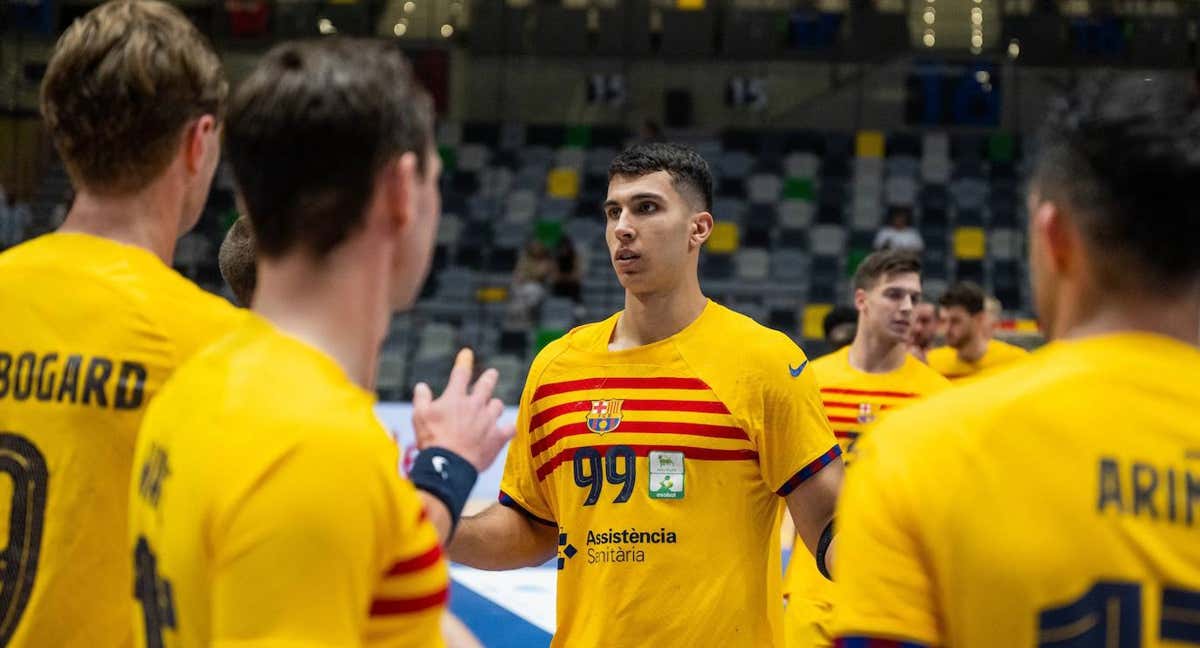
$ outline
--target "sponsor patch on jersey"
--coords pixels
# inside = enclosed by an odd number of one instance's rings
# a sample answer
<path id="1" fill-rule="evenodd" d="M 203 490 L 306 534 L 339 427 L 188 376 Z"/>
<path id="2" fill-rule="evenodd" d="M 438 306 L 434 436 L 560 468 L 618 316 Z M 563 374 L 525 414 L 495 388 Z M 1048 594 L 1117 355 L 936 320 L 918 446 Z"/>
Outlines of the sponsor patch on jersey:
<path id="1" fill-rule="evenodd" d="M 623 400 L 619 399 L 609 399 L 605 400 L 591 400 L 591 407 L 586 417 L 586 423 L 589 430 L 602 435 L 616 430 L 621 421 L 621 412 Z"/>
<path id="2" fill-rule="evenodd" d="M 649 498 L 654 499 L 683 499 L 685 492 L 684 454 L 680 452 L 658 451 L 650 451 L 648 457 L 650 474 L 649 485 Z"/>

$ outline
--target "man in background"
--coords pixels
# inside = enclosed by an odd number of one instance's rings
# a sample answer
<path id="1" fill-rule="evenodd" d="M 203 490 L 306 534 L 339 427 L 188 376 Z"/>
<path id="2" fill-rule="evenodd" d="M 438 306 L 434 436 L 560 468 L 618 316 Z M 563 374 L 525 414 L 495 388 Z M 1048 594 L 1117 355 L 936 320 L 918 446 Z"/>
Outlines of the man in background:
<path id="1" fill-rule="evenodd" d="M 836 351 L 850 344 L 855 338 L 858 319 L 858 313 L 856 309 L 850 306 L 837 305 L 825 315 L 822 324 L 825 341 L 829 344 L 831 352 Z"/>
<path id="2" fill-rule="evenodd" d="M 922 362 L 927 362 L 927 354 L 932 348 L 936 336 L 939 323 L 936 304 L 924 299 L 913 306 L 913 321 L 908 340 L 908 352 Z"/>
<path id="3" fill-rule="evenodd" d="M 970 377 L 1022 359 L 1028 355 L 1027 350 L 991 337 L 991 319 L 985 309 L 985 294 L 979 286 L 971 282 L 960 282 L 951 286 L 939 300 L 941 321 L 945 329 L 946 346 L 931 350 L 927 355 L 928 365 L 952 381 Z"/>
<path id="4" fill-rule="evenodd" d="M 873 428 L 877 420 L 895 410 L 950 387 L 949 381 L 907 352 L 907 343 L 916 305 L 922 304 L 921 263 L 913 251 L 889 250 L 870 254 L 859 266 L 853 279 L 855 309 L 858 315 L 856 335 L 849 346 L 813 361 L 810 368 L 818 382 L 830 425 L 843 449 L 847 465 L 853 461 L 853 448 L 859 438 Z M 832 645 L 830 622 L 837 595 L 837 584 L 823 577 L 802 553 L 799 559 L 790 562 L 785 578 L 784 593 L 788 600 L 785 618 L 788 645 L 794 648 L 812 648 Z"/>

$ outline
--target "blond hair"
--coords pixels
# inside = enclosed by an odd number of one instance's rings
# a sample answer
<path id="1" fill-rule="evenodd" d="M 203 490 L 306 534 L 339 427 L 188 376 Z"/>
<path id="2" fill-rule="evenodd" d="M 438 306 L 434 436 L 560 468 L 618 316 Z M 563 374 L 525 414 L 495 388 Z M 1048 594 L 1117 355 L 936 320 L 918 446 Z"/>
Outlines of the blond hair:
<path id="1" fill-rule="evenodd" d="M 41 111 L 73 183 L 97 194 L 118 195 L 138 191 L 158 177 L 174 157 L 184 124 L 207 113 L 221 120 L 229 90 L 219 60 L 203 36 L 177 8 L 156 0 L 113 0 L 99 6 L 73 23 L 59 39 L 41 87 Z"/>

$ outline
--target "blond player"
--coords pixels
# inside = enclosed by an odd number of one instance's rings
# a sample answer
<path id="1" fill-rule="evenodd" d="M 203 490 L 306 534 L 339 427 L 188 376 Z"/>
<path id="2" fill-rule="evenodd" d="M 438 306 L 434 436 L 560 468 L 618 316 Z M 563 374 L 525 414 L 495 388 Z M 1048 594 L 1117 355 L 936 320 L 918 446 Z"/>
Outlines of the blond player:
<path id="1" fill-rule="evenodd" d="M 1200 257 L 1193 248 L 1200 231 L 1200 116 L 1190 78 L 1140 74 L 1096 79 L 1054 107 L 1044 129 L 1028 197 L 1031 270 L 1038 312 L 1052 343 L 1020 364 L 895 413 L 861 442 L 839 506 L 839 552 L 835 569 L 841 593 L 833 624 L 841 646 L 1106 647 L 1196 646 L 1200 641 L 1200 554 L 1196 519 L 1200 509 L 1200 393 Z"/>
<path id="2" fill-rule="evenodd" d="M 958 380 L 977 376 L 1026 357 L 1029 353 L 1020 347 L 992 338 L 993 319 L 986 310 L 986 296 L 979 286 L 970 282 L 961 282 L 951 286 L 941 297 L 939 314 L 945 331 L 946 345 L 929 351 L 927 357 L 928 365 L 951 380 Z"/>
<path id="3" fill-rule="evenodd" d="M 232 327 L 240 315 L 229 303 L 198 288 L 170 268 L 176 241 L 199 220 L 219 156 L 220 132 L 227 90 L 218 59 L 180 11 L 160 2 L 119 0 L 101 5 L 73 23 L 58 42 L 43 81 L 41 98 L 44 121 L 66 166 L 77 196 L 60 230 L 0 253 L 0 300 L 4 314 L 0 342 L 0 470 L 6 474 L 1 517 L 7 521 L 4 558 L 0 570 L 0 646 L 124 646 L 130 644 L 132 549 L 126 545 L 127 493 L 136 432 L 146 408 L 175 369 L 194 352 Z"/>
<path id="4" fill-rule="evenodd" d="M 692 150 L 666 143 L 631 147 L 612 162 L 606 205 L 608 252 L 626 294 L 626 309 L 601 322 L 579 327 L 543 350 L 533 364 L 520 406 L 517 436 L 510 447 L 498 505 L 465 520 L 450 549 L 453 559 L 485 569 L 509 569 L 558 557 L 557 629 L 554 646 L 782 646 L 779 543 L 780 501 L 786 501 L 803 542 L 822 566 L 831 537 L 831 510 L 842 475 L 840 451 L 826 421 L 815 382 L 803 353 L 787 338 L 704 298 L 697 277 L 698 252 L 712 230 L 712 179 L 705 161 Z"/>
<path id="5" fill-rule="evenodd" d="M 857 334 L 849 346 L 813 361 L 810 368 L 818 383 L 830 424 L 844 451 L 847 464 L 852 462 L 854 445 L 858 439 L 875 425 L 877 419 L 920 399 L 949 388 L 949 381 L 907 352 L 907 342 L 917 304 L 922 303 L 921 264 L 915 252 L 891 250 L 873 253 L 861 262 L 854 277 L 854 302 L 858 313 Z M 836 601 L 837 585 L 822 576 L 813 563 L 801 554 L 801 559 L 790 562 L 785 578 L 784 593 L 788 600 L 785 616 L 788 645 L 797 648 L 810 648 L 833 645 L 830 631 L 831 611 Z"/>
<path id="6" fill-rule="evenodd" d="M 397 50 L 381 42 L 329 39 L 277 46 L 260 61 L 232 99 L 227 129 L 230 160 L 251 221 L 258 257 L 254 312 L 245 324 L 192 359 L 177 372 L 147 413 L 136 448 L 128 547 L 136 557 L 135 581 L 128 590 L 138 603 L 135 625 L 146 646 L 441 646 L 440 622 L 449 590 L 440 544 L 450 536 L 478 471 L 489 465 L 512 431 L 496 427 L 503 403 L 490 397 L 498 376 L 490 369 L 470 386 L 471 354 L 462 351 L 444 394 L 436 401 L 423 383 L 414 391 L 414 423 L 422 448 L 406 482 L 398 474 L 398 449 L 374 414 L 372 386 L 379 352 L 394 310 L 412 305 L 427 271 L 440 210 L 440 162 L 432 143 L 432 109 Z"/>

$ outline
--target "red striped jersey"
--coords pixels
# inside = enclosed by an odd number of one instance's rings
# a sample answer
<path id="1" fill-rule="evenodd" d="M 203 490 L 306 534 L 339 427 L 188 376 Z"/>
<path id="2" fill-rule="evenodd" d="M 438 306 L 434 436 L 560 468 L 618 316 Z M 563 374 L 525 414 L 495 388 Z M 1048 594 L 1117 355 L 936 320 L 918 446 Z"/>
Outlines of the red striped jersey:
<path id="1" fill-rule="evenodd" d="M 697 320 L 671 338 L 633 349 L 610 352 L 607 347 L 620 313 L 600 323 L 580 327 L 544 349 L 535 360 L 521 400 L 516 437 L 509 448 L 500 501 L 559 531 L 556 646 L 782 646 L 782 615 L 778 574 L 780 570 L 780 498 L 841 454 L 823 414 L 815 382 L 803 352 L 785 336 L 710 301 Z"/>
<path id="2" fill-rule="evenodd" d="M 847 455 L 847 462 L 852 461 L 852 447 L 859 437 L 873 427 L 879 418 L 906 405 L 949 388 L 952 383 L 911 355 L 906 355 L 905 362 L 899 369 L 885 373 L 869 373 L 858 370 L 850 364 L 848 346 L 812 361 L 812 369 L 819 384 L 823 402 L 830 424 Z M 828 631 L 837 586 L 819 573 L 812 559 L 804 559 L 802 548 L 798 560 L 790 560 L 784 582 L 784 593 L 789 599 L 786 617 L 786 625 L 789 645 L 816 648 L 833 645 Z M 797 542 L 793 546 L 801 549 L 804 544 Z"/>
<path id="3" fill-rule="evenodd" d="M 412 485 L 398 475 L 398 449 L 373 414 L 374 396 L 356 386 L 332 359 L 253 315 L 246 325 L 181 367 L 148 409 L 134 456 L 129 547 L 135 563 L 135 626 L 142 646 L 304 645 L 355 646 L 442 646 L 439 622 L 448 594 L 448 572 L 435 532 Z"/>
<path id="4" fill-rule="evenodd" d="M 819 383 L 821 396 L 830 424 L 844 451 L 849 452 L 853 443 L 885 413 L 948 388 L 952 385 L 947 379 L 911 355 L 907 355 L 904 364 L 897 370 L 886 373 L 866 373 L 851 366 L 849 359 L 850 346 L 812 361 L 812 368 Z"/>

